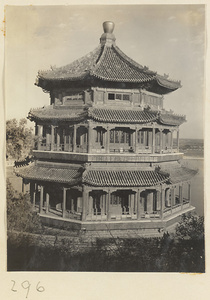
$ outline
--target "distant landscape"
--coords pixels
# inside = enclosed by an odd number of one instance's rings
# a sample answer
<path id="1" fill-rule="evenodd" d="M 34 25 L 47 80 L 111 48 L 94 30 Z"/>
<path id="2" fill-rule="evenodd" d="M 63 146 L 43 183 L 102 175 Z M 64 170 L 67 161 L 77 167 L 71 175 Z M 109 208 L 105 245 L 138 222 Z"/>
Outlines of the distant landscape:
<path id="1" fill-rule="evenodd" d="M 202 139 L 183 139 L 183 138 L 179 140 L 179 146 L 180 152 L 183 152 L 185 156 L 196 157 L 204 157 L 204 140 Z"/>

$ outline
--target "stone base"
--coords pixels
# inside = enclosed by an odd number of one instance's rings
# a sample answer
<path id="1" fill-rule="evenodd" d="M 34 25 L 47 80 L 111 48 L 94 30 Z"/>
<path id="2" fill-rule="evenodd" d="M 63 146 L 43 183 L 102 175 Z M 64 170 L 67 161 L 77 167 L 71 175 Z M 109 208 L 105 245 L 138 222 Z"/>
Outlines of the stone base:
<path id="1" fill-rule="evenodd" d="M 147 233 L 155 231 L 156 232 L 165 231 L 172 226 L 180 221 L 182 214 L 194 211 L 196 209 L 192 206 L 182 211 L 166 217 L 162 220 L 151 220 L 149 219 L 136 221 L 138 220 L 114 221 L 90 221 L 86 222 L 74 220 L 66 219 L 59 217 L 54 217 L 40 214 L 42 224 L 47 226 L 52 227 L 68 230 L 89 231 L 95 231 L 126 230 L 135 230 L 142 231 L 142 233 Z"/>

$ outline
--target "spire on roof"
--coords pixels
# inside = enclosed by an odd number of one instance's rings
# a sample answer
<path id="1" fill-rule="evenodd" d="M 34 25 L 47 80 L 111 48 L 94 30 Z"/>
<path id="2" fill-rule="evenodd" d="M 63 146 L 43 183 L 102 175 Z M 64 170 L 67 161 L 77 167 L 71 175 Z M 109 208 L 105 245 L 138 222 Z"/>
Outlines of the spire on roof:
<path id="1" fill-rule="evenodd" d="M 112 21 L 107 21 L 103 23 L 103 26 L 104 32 L 101 37 L 100 40 L 101 45 L 105 45 L 110 47 L 114 44 L 115 46 L 115 41 L 116 39 L 113 33 L 113 32 L 115 25 Z"/>

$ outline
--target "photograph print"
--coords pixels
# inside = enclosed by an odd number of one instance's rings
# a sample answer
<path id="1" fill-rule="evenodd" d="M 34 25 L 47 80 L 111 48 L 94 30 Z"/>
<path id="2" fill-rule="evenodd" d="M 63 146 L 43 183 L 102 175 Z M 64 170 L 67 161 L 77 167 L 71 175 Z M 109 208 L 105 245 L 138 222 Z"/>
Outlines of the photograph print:
<path id="1" fill-rule="evenodd" d="M 205 5 L 163 5 L 19 6 L 6 6 L 5 71 L 6 126 L 7 258 L 7 271 L 151 272 L 174 272 L 205 273 L 204 204 L 204 133 L 203 129 L 205 42 Z"/>

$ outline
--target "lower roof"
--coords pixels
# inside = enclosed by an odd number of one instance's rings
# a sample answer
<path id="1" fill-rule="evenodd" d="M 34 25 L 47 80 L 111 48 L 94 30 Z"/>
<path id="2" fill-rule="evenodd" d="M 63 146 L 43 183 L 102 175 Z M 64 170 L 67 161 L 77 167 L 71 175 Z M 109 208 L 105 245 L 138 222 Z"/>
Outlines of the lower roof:
<path id="1" fill-rule="evenodd" d="M 88 169 L 84 171 L 84 167 L 80 165 L 76 166 L 72 164 L 67 167 L 55 167 L 43 165 L 32 164 L 24 167 L 16 168 L 15 171 L 16 175 L 29 180 L 33 180 L 51 182 L 64 183 L 70 185 L 74 185 L 84 183 L 85 185 L 101 187 L 136 187 L 141 186 L 146 187 L 159 185 L 164 183 L 175 184 L 181 182 L 190 180 L 197 172 L 197 171 L 178 165 L 169 172 L 163 171 L 159 168 L 155 170 L 114 170 L 116 169 L 110 170 L 100 168 L 98 169 Z"/>
<path id="2" fill-rule="evenodd" d="M 49 166 L 41 166 L 33 164 L 31 164 L 31 165 L 18 168 L 15 169 L 15 171 L 16 175 L 26 179 L 51 182 L 64 183 L 72 185 L 80 183 L 82 178 L 82 172 L 83 170 L 80 165 L 79 167 L 75 167 L 75 165 L 70 166 L 67 168 L 61 168 Z"/>

